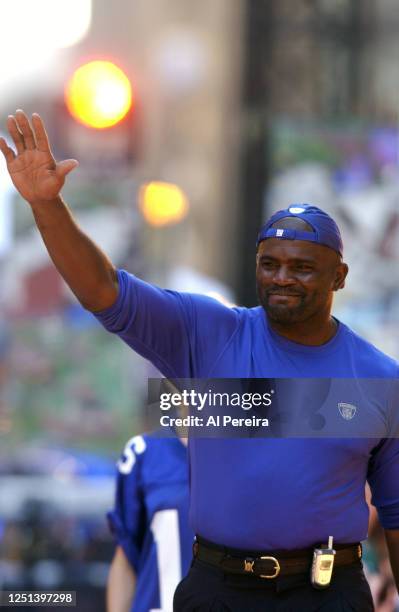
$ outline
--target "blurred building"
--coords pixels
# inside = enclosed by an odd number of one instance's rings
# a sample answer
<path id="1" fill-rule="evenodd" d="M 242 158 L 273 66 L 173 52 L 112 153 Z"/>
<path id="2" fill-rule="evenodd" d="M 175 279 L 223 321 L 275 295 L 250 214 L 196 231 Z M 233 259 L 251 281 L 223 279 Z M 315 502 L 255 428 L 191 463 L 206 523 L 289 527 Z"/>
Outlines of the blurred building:
<path id="1" fill-rule="evenodd" d="M 96 0 L 93 4 L 93 19 L 90 34 L 71 51 L 70 65 L 82 58 L 98 56 L 102 53 L 121 62 L 131 77 L 136 102 L 135 115 L 139 133 L 135 161 L 130 172 L 137 184 L 151 179 L 178 184 L 187 195 L 190 205 L 188 221 L 175 231 L 150 231 L 145 256 L 151 260 L 155 242 L 170 266 L 182 261 L 206 274 L 230 281 L 234 281 L 234 266 L 224 236 L 234 237 L 236 229 L 237 187 L 240 131 L 240 97 L 242 66 L 242 34 L 246 3 L 223 0 L 188 3 L 183 0 L 137 0 L 133 3 L 121 0 L 111 8 L 107 0 Z M 173 237 L 173 254 L 168 242 Z"/>
<path id="2" fill-rule="evenodd" d="M 238 209 L 238 251 L 236 287 L 239 301 L 249 305 L 256 301 L 253 277 L 254 239 L 263 219 L 271 212 L 294 202 L 314 202 L 329 211 L 337 220 L 343 232 L 346 259 L 351 267 L 346 290 L 337 296 L 337 314 L 384 350 L 394 355 L 399 355 L 398 321 L 399 317 L 398 228 L 399 173 L 396 77 L 398 22 L 395 3 L 375 0 L 299 0 L 292 11 L 292 2 L 279 1 L 246 3 L 246 30 L 244 50 L 240 193 Z"/>

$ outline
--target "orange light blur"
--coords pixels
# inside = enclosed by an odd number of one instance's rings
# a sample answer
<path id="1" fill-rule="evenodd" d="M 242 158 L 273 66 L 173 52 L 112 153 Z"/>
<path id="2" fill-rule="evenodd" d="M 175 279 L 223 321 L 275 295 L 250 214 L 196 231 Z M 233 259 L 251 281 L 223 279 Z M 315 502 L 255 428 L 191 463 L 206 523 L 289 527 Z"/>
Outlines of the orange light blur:
<path id="1" fill-rule="evenodd" d="M 141 187 L 139 195 L 139 206 L 146 221 L 151 225 L 159 227 L 180 222 L 187 214 L 189 206 L 187 198 L 183 191 L 176 185 L 163 182 L 150 182 Z"/>
<path id="2" fill-rule="evenodd" d="M 83 65 L 75 71 L 65 89 L 65 100 L 68 109 L 75 119 L 87 126 L 98 129 L 108 128 L 116 124 L 124 118 L 132 105 L 132 90 L 129 80 L 123 71 L 112 62 L 96 60 Z"/>

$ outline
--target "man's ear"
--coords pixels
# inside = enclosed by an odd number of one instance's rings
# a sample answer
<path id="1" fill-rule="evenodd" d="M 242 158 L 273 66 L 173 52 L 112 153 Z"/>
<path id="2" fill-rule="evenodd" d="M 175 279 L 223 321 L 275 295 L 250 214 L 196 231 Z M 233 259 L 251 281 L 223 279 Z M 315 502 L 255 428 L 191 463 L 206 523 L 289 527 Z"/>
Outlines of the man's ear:
<path id="1" fill-rule="evenodd" d="M 333 287 L 333 290 L 336 291 L 345 287 L 345 282 L 349 269 L 347 264 L 345 263 L 340 263 L 337 267 L 336 271 L 336 275 Z"/>

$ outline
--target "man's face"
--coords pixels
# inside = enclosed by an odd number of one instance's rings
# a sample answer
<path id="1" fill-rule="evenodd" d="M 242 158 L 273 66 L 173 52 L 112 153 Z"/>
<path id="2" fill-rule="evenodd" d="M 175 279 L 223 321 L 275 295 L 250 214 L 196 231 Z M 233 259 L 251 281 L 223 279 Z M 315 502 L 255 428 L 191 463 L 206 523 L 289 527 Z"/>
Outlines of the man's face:
<path id="1" fill-rule="evenodd" d="M 347 271 L 347 266 L 341 262 L 337 253 L 331 249 L 322 245 L 300 240 L 285 240 L 274 238 L 264 240 L 260 243 L 257 256 L 256 276 L 258 297 L 269 318 L 273 321 L 282 325 L 305 321 L 321 311 L 329 313 L 331 309 L 333 292 L 339 288 L 343 287 Z"/>

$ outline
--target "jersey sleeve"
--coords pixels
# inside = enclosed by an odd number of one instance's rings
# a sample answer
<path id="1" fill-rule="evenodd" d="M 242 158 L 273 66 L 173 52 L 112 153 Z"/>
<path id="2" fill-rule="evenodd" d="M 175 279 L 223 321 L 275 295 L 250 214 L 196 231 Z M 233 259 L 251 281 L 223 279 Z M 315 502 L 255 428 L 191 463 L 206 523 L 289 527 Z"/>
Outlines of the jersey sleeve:
<path id="1" fill-rule="evenodd" d="M 399 529 L 399 406 L 398 402 L 399 394 L 399 378 L 394 378 L 390 380 L 388 396 L 389 437 L 380 441 L 371 454 L 368 472 L 368 480 L 372 494 L 372 504 L 376 507 L 380 522 L 384 529 Z"/>
<path id="2" fill-rule="evenodd" d="M 106 514 L 110 529 L 118 545 L 122 547 L 127 558 L 137 574 L 141 551 L 145 534 L 146 524 L 145 508 L 141 483 L 141 463 L 139 455 L 145 451 L 145 441 L 140 435 L 129 440 L 117 465 L 117 471 L 116 490 L 114 508 Z"/>
<path id="3" fill-rule="evenodd" d="M 150 361 L 167 377 L 175 378 L 205 377 L 238 326 L 238 317 L 237 312 L 206 296 L 178 292 L 162 289 L 145 282 L 122 270 L 118 270 L 119 295 L 114 305 L 107 309 L 93 314 L 107 330 L 120 336 L 131 348 Z"/>

